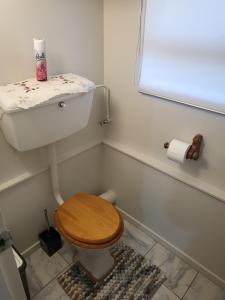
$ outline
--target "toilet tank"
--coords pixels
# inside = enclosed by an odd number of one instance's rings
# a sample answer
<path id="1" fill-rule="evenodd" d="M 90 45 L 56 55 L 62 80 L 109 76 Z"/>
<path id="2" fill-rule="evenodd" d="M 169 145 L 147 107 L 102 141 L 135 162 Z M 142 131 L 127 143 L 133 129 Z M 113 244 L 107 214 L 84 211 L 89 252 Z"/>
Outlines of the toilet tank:
<path id="1" fill-rule="evenodd" d="M 94 89 L 86 93 L 83 93 L 58 96 L 43 104 L 27 109 L 16 109 L 12 111 L 2 111 L 1 120 L 1 127 L 7 141 L 11 145 L 17 150 L 22 151 L 30 150 L 50 144 L 60 140 L 86 127 L 89 119 L 94 93 Z"/>

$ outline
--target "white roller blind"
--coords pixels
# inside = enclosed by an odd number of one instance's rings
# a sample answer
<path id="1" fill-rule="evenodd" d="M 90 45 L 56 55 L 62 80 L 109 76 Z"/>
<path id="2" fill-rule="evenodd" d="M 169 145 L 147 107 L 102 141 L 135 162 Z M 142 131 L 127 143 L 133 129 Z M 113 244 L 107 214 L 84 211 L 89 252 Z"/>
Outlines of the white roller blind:
<path id="1" fill-rule="evenodd" d="M 145 7 L 143 16 L 144 20 L 141 56 L 139 89 L 142 92 L 210 110 L 216 111 L 225 114 L 225 0 L 145 0 Z"/>

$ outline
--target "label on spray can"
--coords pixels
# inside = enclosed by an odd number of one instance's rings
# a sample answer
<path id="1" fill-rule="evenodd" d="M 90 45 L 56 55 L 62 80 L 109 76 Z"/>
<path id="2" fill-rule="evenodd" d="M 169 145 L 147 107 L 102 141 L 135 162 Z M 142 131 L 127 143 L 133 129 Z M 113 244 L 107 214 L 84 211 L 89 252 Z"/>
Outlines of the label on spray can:
<path id="1" fill-rule="evenodd" d="M 36 61 L 36 79 L 39 81 L 43 81 L 47 80 L 47 66 L 45 50 L 45 41 L 43 40 L 34 40 L 35 59 Z"/>

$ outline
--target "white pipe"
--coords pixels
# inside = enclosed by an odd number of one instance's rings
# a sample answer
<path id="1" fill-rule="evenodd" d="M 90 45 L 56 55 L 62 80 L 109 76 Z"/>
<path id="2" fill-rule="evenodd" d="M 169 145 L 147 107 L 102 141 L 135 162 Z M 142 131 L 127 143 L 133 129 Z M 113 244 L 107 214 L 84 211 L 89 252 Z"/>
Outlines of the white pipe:
<path id="1" fill-rule="evenodd" d="M 100 123 L 101 126 L 107 124 L 111 123 L 111 115 L 110 108 L 111 104 L 110 93 L 110 89 L 104 85 L 96 85 L 96 88 L 103 88 L 106 95 L 106 119 L 105 119 L 102 121 Z"/>
<path id="2" fill-rule="evenodd" d="M 53 195 L 54 195 L 55 199 L 59 205 L 61 205 L 65 202 L 64 201 L 60 193 L 59 188 L 58 168 L 55 146 L 55 144 L 50 144 L 49 147 L 49 153 L 50 165 L 51 179 Z"/>
<path id="3" fill-rule="evenodd" d="M 115 204 L 116 200 L 116 194 L 112 191 L 108 190 L 110 191 L 107 191 L 104 193 L 98 196 L 104 199 L 113 204 Z"/>
<path id="4" fill-rule="evenodd" d="M 58 166 L 56 152 L 55 148 L 55 144 L 50 144 L 49 147 L 49 153 L 50 165 L 50 169 L 52 188 L 53 194 L 55 199 L 59 205 L 62 205 L 64 202 L 59 190 L 59 185 Z M 115 203 L 116 195 L 114 192 L 109 190 L 99 196 L 100 197 L 104 199 L 113 204 Z"/>

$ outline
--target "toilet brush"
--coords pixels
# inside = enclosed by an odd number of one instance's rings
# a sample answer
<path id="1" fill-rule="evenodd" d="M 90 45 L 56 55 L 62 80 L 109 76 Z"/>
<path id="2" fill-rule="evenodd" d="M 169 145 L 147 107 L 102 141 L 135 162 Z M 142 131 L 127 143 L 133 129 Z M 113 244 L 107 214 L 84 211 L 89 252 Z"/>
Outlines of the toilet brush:
<path id="1" fill-rule="evenodd" d="M 45 251 L 48 256 L 52 256 L 55 253 L 62 247 L 62 243 L 60 235 L 56 229 L 54 227 L 50 226 L 47 209 L 45 207 L 44 209 L 44 215 L 47 227 L 47 229 L 42 232 L 38 235 L 39 237 L 41 248 Z"/>
<path id="2" fill-rule="evenodd" d="M 50 225 L 48 215 L 47 209 L 45 207 L 44 209 L 44 214 L 47 226 L 48 230 L 49 233 L 50 231 Z"/>

